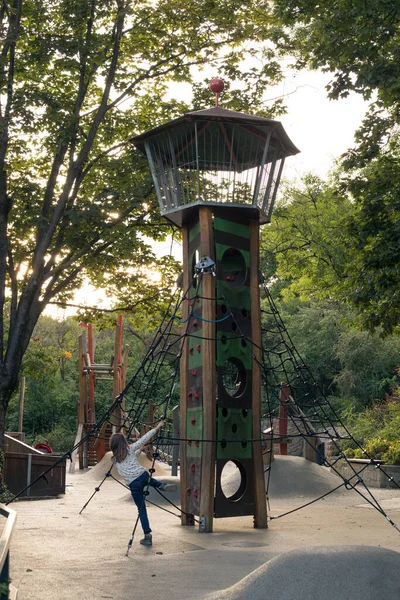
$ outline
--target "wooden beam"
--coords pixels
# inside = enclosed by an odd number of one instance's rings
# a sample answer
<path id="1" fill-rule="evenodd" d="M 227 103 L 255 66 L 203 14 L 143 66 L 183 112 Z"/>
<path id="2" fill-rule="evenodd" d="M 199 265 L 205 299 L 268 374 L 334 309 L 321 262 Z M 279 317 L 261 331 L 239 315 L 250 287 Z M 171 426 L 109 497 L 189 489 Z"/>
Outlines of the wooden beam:
<path id="1" fill-rule="evenodd" d="M 120 393 L 119 368 L 121 351 L 121 346 L 120 342 L 121 338 L 122 323 L 119 316 L 115 327 L 114 350 L 113 373 L 113 402 Z M 115 423 L 120 425 L 122 416 L 120 406 L 116 406 L 113 412 L 114 422 L 112 429 L 112 433 L 119 431 L 119 427 Z"/>
<path id="2" fill-rule="evenodd" d="M 262 345 L 261 334 L 260 293 L 259 286 L 259 222 L 255 220 L 250 220 L 250 262 L 251 266 L 250 279 L 250 285 L 252 340 L 253 344 L 252 351 L 254 355 L 252 370 L 252 431 L 253 439 L 260 439 L 261 435 L 261 372 L 259 364 L 262 360 L 261 343 Z M 253 442 L 253 465 L 255 506 L 254 527 L 259 528 L 267 528 L 267 517 L 266 496 L 263 459 L 261 442 Z"/>
<path id="3" fill-rule="evenodd" d="M 215 320 L 216 316 L 216 303 L 215 296 L 216 292 L 215 275 L 210 273 L 202 276 L 201 296 L 203 296 L 202 305 L 202 369 L 203 409 L 203 438 L 207 440 L 216 440 L 216 433 L 216 328 Z M 203 443 L 200 506 L 200 532 L 212 532 L 213 528 L 216 448 L 215 442 Z M 201 255 L 215 259 L 212 213 L 211 207 L 203 206 L 199 209 Z"/>
<path id="4" fill-rule="evenodd" d="M 85 364 L 84 359 L 84 340 L 85 332 L 81 332 L 83 333 L 79 337 L 79 343 L 78 347 L 79 357 L 78 364 L 79 362 L 79 393 L 78 416 L 78 424 L 85 424 L 85 406 L 87 394 L 86 385 L 86 377 L 84 369 Z"/>

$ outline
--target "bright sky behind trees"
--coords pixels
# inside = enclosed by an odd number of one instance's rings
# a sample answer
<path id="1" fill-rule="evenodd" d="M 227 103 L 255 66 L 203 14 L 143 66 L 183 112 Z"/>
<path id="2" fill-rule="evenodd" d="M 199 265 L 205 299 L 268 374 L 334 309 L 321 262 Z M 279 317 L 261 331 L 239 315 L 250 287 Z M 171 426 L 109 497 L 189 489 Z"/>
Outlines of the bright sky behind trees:
<path id="1" fill-rule="evenodd" d="M 301 153 L 285 161 L 284 178 L 291 181 L 298 181 L 309 171 L 325 178 L 334 165 L 334 161 L 353 144 L 354 133 L 361 123 L 368 106 L 360 95 L 351 92 L 346 99 L 330 100 L 327 96 L 326 85 L 332 78 L 331 74 L 317 71 L 297 71 L 287 66 L 283 67 L 285 78 L 282 82 L 271 88 L 266 95 L 266 105 L 282 95 L 288 111 L 279 118 L 293 142 L 300 149 Z M 106 297 L 102 290 L 97 290 L 87 283 L 76 295 L 74 303 L 90 306 L 109 307 L 112 303 L 112 299 Z M 169 239 L 164 242 L 151 242 L 158 255 L 163 256 L 172 253 L 177 260 L 181 260 L 181 249 L 179 241 Z M 171 85 L 171 96 L 190 103 L 191 95 L 191 84 L 180 83 Z M 50 305 L 46 310 L 46 314 L 59 318 L 77 313 L 75 308 L 61 309 Z M 209 79 L 218 74 L 210 71 Z M 200 78 L 203 79 L 207 71 L 203 71 Z"/>

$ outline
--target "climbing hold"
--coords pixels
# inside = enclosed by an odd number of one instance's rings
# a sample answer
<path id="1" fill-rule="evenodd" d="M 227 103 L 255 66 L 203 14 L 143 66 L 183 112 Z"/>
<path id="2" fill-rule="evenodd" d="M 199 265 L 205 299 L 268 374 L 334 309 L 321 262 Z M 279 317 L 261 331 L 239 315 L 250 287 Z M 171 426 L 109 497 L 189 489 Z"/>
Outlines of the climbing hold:
<path id="1" fill-rule="evenodd" d="M 193 393 L 191 392 L 190 393 L 189 391 L 188 396 L 189 401 L 192 397 Z"/>
<path id="2" fill-rule="evenodd" d="M 193 347 L 189 349 L 189 354 L 192 355 L 193 355 L 194 349 Z"/>
<path id="3" fill-rule="evenodd" d="M 199 440 L 195 440 L 195 446 L 198 447 L 199 447 Z"/>
<path id="4" fill-rule="evenodd" d="M 193 462 L 190 466 L 190 470 L 193 474 L 195 471 L 196 467 L 194 463 Z"/>
<path id="5" fill-rule="evenodd" d="M 196 327 L 197 327 L 198 323 L 198 321 L 199 320 L 195 319 L 193 321 L 193 326 Z"/>
<path id="6" fill-rule="evenodd" d="M 192 420 L 190 421 L 192 425 L 195 425 L 196 421 L 196 417 L 195 419 L 194 417 L 190 419 Z"/>
<path id="7" fill-rule="evenodd" d="M 193 497 L 197 499 L 198 497 L 198 492 L 196 488 L 193 492 Z"/>
<path id="8" fill-rule="evenodd" d="M 194 396 L 197 400 L 200 396 L 199 391 L 198 393 L 197 390 L 194 394 Z"/>
<path id="9" fill-rule="evenodd" d="M 192 439 L 188 439 L 188 442 L 187 442 L 190 447 L 192 444 L 193 439 L 192 441 Z"/>
<path id="10" fill-rule="evenodd" d="M 200 353 L 201 351 L 201 345 L 199 344 L 197 344 L 196 347 L 197 352 Z"/>
<path id="11" fill-rule="evenodd" d="M 191 493 L 191 488 L 187 488 L 186 491 L 186 492 L 189 496 Z"/>
<path id="12" fill-rule="evenodd" d="M 197 371 L 196 369 L 192 369 L 191 373 L 192 375 L 192 376 L 196 377 L 197 375 Z"/>

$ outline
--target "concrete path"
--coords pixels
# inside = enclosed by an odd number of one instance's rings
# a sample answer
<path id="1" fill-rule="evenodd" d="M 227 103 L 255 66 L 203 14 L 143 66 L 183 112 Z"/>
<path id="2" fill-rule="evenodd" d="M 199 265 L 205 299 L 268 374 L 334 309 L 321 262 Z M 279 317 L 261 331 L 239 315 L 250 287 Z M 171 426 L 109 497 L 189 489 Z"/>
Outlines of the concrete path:
<path id="1" fill-rule="evenodd" d="M 208 594 L 228 588 L 274 557 L 293 550 L 325 546 L 348 545 L 374 546 L 398 551 L 400 547 L 400 534 L 375 510 L 354 492 L 335 493 L 316 503 L 282 518 L 271 520 L 268 530 L 254 530 L 251 516 L 215 520 L 215 533 L 201 535 L 196 528 L 182 527 L 178 518 L 150 505 L 148 511 L 153 533 L 153 547 L 146 548 L 139 545 L 140 531 L 136 536 L 129 556 L 125 557 L 128 541 L 136 519 L 137 511 L 129 494 L 119 483 L 108 478 L 83 512 L 79 512 L 101 481 L 109 465 L 101 465 L 86 473 L 68 474 L 66 495 L 51 500 L 15 502 L 11 505 L 17 512 L 17 524 L 11 544 L 11 576 L 13 585 L 19 589 L 18 600 L 98 600 L 105 598 L 116 600 L 138 599 L 153 600 L 201 600 Z M 275 494 L 271 485 L 270 514 L 276 516 L 305 502 L 332 481 L 334 488 L 340 480 L 323 468 L 301 461 L 288 457 L 283 461 L 276 461 Z M 400 525 L 400 493 L 395 490 L 373 490 L 392 519 Z M 337 586 L 337 599 L 343 599 L 339 576 Z M 289 488 L 287 478 L 290 470 L 293 483 Z M 155 491 L 149 498 L 160 501 Z M 167 476 L 160 476 L 161 480 L 173 480 Z"/>

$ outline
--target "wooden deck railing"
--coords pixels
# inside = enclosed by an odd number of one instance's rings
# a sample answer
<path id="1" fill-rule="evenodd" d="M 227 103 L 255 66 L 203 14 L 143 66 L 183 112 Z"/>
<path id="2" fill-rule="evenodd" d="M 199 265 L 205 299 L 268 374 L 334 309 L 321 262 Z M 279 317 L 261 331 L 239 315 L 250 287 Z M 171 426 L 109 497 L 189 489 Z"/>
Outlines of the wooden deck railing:
<path id="1" fill-rule="evenodd" d="M 10 585 L 9 580 L 9 560 L 11 536 L 15 525 L 16 517 L 16 512 L 3 504 L 0 504 L 0 514 L 7 519 L 0 537 L 0 600 L 16 600 L 17 596 L 17 591 L 14 586 Z"/>

